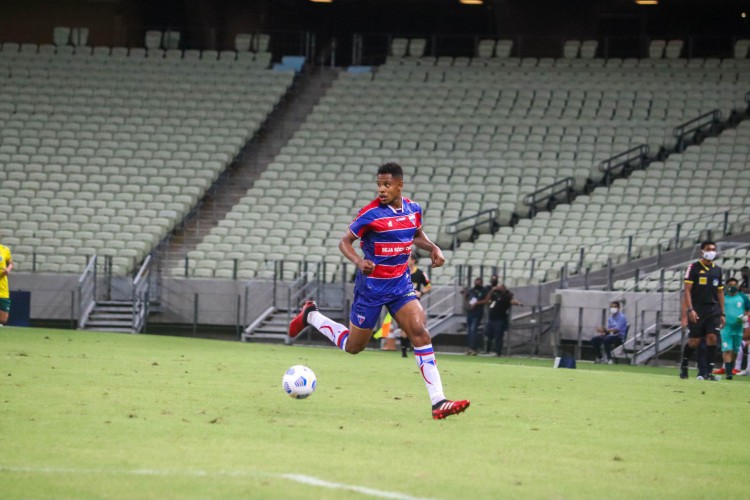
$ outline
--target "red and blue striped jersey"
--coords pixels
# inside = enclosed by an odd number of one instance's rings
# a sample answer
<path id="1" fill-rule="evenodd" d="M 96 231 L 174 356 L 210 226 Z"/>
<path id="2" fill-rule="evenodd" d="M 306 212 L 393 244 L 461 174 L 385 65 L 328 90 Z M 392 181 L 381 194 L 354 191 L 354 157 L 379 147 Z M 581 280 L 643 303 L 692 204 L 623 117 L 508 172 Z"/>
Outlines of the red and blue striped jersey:
<path id="1" fill-rule="evenodd" d="M 349 227 L 352 233 L 361 240 L 361 246 L 365 259 L 373 261 L 375 265 L 374 271 L 366 276 L 358 272 L 356 285 L 365 285 L 361 290 L 380 294 L 395 293 L 407 293 L 413 290 L 408 269 L 408 257 L 412 253 L 413 241 L 416 231 L 422 227 L 422 209 L 419 204 L 406 198 L 402 198 L 402 208 L 398 210 L 389 205 L 383 205 L 378 198 L 361 209 Z"/>

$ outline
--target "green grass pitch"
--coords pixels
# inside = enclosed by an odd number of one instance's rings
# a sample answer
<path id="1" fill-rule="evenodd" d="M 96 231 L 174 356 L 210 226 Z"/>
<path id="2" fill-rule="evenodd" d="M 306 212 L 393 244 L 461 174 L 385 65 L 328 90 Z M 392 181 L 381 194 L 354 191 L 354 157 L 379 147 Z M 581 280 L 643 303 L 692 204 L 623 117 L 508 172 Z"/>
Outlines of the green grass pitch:
<path id="1" fill-rule="evenodd" d="M 750 497 L 750 484 L 745 478 L 750 461 L 746 443 L 750 390 L 747 378 L 712 383 L 678 379 L 676 369 L 580 364 L 577 370 L 553 369 L 551 360 L 481 358 L 438 354 L 438 363 L 448 397 L 471 399 L 469 411 L 442 421 L 432 421 L 427 394 L 413 358 L 401 359 L 400 353 L 367 351 L 352 357 L 332 348 L 311 348 L 167 337 L 5 327 L 0 332 L 0 496 L 4 499 L 247 499 L 252 498 L 539 499 L 737 499 Z M 287 366 L 306 363 L 318 375 L 317 391 L 308 400 L 294 400 L 283 393 L 280 382 Z"/>

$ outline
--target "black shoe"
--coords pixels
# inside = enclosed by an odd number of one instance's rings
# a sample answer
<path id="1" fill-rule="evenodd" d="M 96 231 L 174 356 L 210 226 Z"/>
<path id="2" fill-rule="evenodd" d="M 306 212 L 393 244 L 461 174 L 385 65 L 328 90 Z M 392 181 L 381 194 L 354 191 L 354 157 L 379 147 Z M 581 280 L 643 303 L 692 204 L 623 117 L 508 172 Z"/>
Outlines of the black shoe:
<path id="1" fill-rule="evenodd" d="M 679 375 L 681 379 L 688 379 L 688 370 L 687 366 L 681 366 L 680 369 L 680 373 Z"/>
<path id="2" fill-rule="evenodd" d="M 716 381 L 718 380 L 713 374 L 709 372 L 708 374 L 704 375 L 704 380 L 709 381 Z"/>
<path id="3" fill-rule="evenodd" d="M 725 377 L 727 381 L 728 380 L 732 380 L 733 379 L 733 375 L 730 374 Z"/>

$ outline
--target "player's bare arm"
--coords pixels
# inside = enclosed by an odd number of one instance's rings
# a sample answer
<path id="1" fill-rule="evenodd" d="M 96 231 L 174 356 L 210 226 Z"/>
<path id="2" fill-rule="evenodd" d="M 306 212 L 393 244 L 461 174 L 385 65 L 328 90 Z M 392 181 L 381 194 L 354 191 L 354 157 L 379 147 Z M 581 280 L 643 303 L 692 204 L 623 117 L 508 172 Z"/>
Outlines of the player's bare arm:
<path id="1" fill-rule="evenodd" d="M 3 276 L 8 276 L 11 272 L 14 266 L 12 260 L 9 260 L 7 266 L 2 270 L 3 274 Z"/>
<path id="2" fill-rule="evenodd" d="M 442 252 L 438 246 L 427 237 L 422 228 L 419 228 L 416 232 L 413 241 L 414 245 L 423 250 L 430 252 L 431 264 L 431 268 L 441 267 L 446 262 Z"/>
<path id="3" fill-rule="evenodd" d="M 371 260 L 367 260 L 359 256 L 353 246 L 354 241 L 357 239 L 351 231 L 347 231 L 340 240 L 339 245 L 339 249 L 344 256 L 358 267 L 360 271 L 367 275 L 371 274 L 375 268 L 375 264 Z"/>

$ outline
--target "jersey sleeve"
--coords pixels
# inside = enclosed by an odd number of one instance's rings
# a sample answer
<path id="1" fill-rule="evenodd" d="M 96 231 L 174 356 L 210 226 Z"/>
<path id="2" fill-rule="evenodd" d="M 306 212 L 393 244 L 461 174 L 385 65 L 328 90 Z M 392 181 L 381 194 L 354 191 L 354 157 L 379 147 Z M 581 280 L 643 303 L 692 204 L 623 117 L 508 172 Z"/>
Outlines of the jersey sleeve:
<path id="1" fill-rule="evenodd" d="M 695 278 L 694 274 L 697 267 L 694 263 L 690 263 L 692 264 L 689 264 L 684 277 L 684 283 L 687 283 L 692 284 L 695 282 Z"/>
<path id="2" fill-rule="evenodd" d="M 370 230 L 370 225 L 372 218 L 367 214 L 369 213 L 361 211 L 350 225 L 349 228 L 352 233 L 358 238 L 360 238 Z"/>

